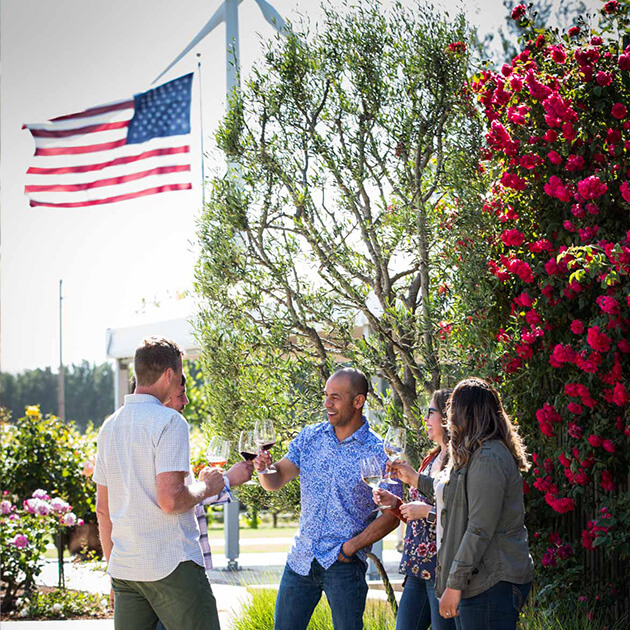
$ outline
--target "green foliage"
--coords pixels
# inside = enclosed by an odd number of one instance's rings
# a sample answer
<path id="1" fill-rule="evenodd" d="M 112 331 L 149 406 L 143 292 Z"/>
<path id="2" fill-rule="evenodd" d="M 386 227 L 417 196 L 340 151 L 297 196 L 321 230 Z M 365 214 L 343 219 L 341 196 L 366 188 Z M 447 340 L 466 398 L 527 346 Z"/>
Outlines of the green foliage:
<path id="1" fill-rule="evenodd" d="M 91 420 L 98 427 L 114 409 L 114 384 L 112 367 L 108 362 L 97 366 L 84 361 L 80 364 L 65 367 L 65 396 L 66 418 L 75 421 L 80 428 L 85 429 Z M 58 375 L 48 367 L 44 369 L 27 370 L 18 374 L 3 373 L 0 375 L 3 406 L 10 410 L 15 418 L 22 413 L 24 408 L 34 401 L 38 401 L 43 414 L 58 412 L 57 394 L 58 390 Z"/>
<path id="2" fill-rule="evenodd" d="M 87 522 L 95 520 L 95 486 L 91 479 L 96 447 L 96 431 L 90 427 L 83 436 L 72 423 L 64 423 L 53 415 L 42 416 L 37 405 L 26 408 L 26 415 L 14 422 L 0 423 L 0 442 L 3 454 L 0 464 L 0 475 L 4 489 L 17 496 L 30 496 L 36 489 L 43 488 L 69 502 L 77 516 Z"/>
<path id="3" fill-rule="evenodd" d="M 55 589 L 47 591 L 36 591 L 29 597 L 23 597 L 18 599 L 14 616 L 26 619 L 33 618 L 60 619 L 76 617 L 102 617 L 108 610 L 108 600 L 104 595 L 64 589 Z"/>
<path id="4" fill-rule="evenodd" d="M 455 365 L 439 335 L 441 321 L 453 302 L 449 293 L 440 293 L 441 278 L 455 272 L 447 255 L 450 235 L 442 226 L 445 207 L 455 212 L 464 197 L 479 195 L 475 155 L 482 135 L 467 85 L 470 35 L 462 15 L 449 21 L 427 4 L 410 11 L 397 4 L 389 11 L 374 0 L 363 0 L 336 11 L 327 6 L 325 23 L 314 33 L 303 23 L 267 47 L 264 63 L 254 70 L 236 105 L 223 122 L 216 139 L 233 166 L 212 182 L 211 198 L 199 225 L 200 254 L 196 274 L 196 291 L 204 305 L 197 322 L 208 391 L 209 430 L 237 438 L 239 429 L 250 428 L 258 417 L 270 417 L 277 423 L 281 440 L 274 455 L 281 455 L 289 441 L 305 423 L 319 419 L 323 385 L 336 364 L 349 363 L 364 370 L 374 381 L 370 406 L 389 422 L 420 429 L 419 411 L 428 393 L 441 384 L 444 364 Z M 387 396 L 376 384 L 377 379 L 389 385 Z M 447 378 L 454 378 L 456 367 L 448 367 Z"/>
<path id="5" fill-rule="evenodd" d="M 240 614 L 232 623 L 231 630 L 271 630 L 273 626 L 275 604 L 277 593 L 276 589 L 264 588 L 249 588 L 251 597 L 250 601 L 244 605 Z M 368 600 L 363 621 L 365 630 L 388 630 L 395 626 L 395 615 L 387 602 L 381 601 Z M 324 595 L 315 609 L 307 630 L 333 630 L 331 614 Z"/>

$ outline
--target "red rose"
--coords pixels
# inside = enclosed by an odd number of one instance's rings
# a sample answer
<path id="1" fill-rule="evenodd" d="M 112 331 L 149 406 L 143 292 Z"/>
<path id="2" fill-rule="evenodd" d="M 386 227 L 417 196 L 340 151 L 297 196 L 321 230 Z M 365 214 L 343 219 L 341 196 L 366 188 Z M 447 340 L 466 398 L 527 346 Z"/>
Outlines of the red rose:
<path id="1" fill-rule="evenodd" d="M 623 199 L 628 203 L 630 203 L 630 184 L 628 181 L 624 181 L 620 186 L 620 192 L 622 196 Z"/>
<path id="2" fill-rule="evenodd" d="M 526 7 L 524 4 L 520 4 L 513 8 L 511 15 L 512 20 L 519 20 L 525 15 L 526 11 Z"/>
<path id="3" fill-rule="evenodd" d="M 567 410 L 571 413 L 578 415 L 582 413 L 583 409 L 583 408 L 580 404 L 573 402 L 572 402 L 567 405 Z"/>
<path id="4" fill-rule="evenodd" d="M 596 82 L 601 86 L 607 86 L 611 84 L 612 82 L 612 76 L 608 73 L 603 71 L 599 71 L 596 76 Z"/>
<path id="5" fill-rule="evenodd" d="M 611 345 L 611 341 L 609 337 L 605 334 L 599 332 L 599 326 L 594 326 L 589 328 L 587 334 L 587 343 L 595 350 L 601 352 L 608 352 Z"/>
<path id="6" fill-rule="evenodd" d="M 619 304 L 615 298 L 610 296 L 599 296 L 596 301 L 600 307 L 602 311 L 610 315 L 614 316 L 618 316 L 620 312 Z"/>
<path id="7" fill-rule="evenodd" d="M 569 37 L 574 37 L 578 36 L 580 32 L 580 28 L 576 26 L 577 27 L 571 27 L 568 32 Z"/>
<path id="8" fill-rule="evenodd" d="M 506 246 L 513 246 L 517 247 L 523 244 L 524 239 L 524 235 L 517 229 L 511 230 L 505 230 L 501 235 L 501 239 Z"/>
<path id="9" fill-rule="evenodd" d="M 603 470 L 601 478 L 601 485 L 603 489 L 607 491 L 614 492 L 617 488 L 616 484 L 613 480 L 612 475 L 608 470 Z"/>
<path id="10" fill-rule="evenodd" d="M 570 327 L 572 332 L 579 335 L 583 333 L 585 329 L 584 324 L 579 320 L 573 320 Z"/>
<path id="11" fill-rule="evenodd" d="M 611 453 L 615 453 L 616 449 L 616 448 L 613 442 L 609 439 L 605 439 L 602 443 L 602 448 L 608 452 Z"/>
<path id="12" fill-rule="evenodd" d="M 558 165 L 562 163 L 562 159 L 561 157 L 556 151 L 552 150 L 547 153 L 547 157 L 552 164 Z"/>
<path id="13" fill-rule="evenodd" d="M 604 10 L 608 15 L 617 11 L 619 5 L 618 0 L 609 0 L 604 6 Z"/>
<path id="14" fill-rule="evenodd" d="M 581 439 L 583 431 L 582 430 L 580 426 L 572 422 L 568 422 L 568 434 L 575 439 Z"/>
<path id="15" fill-rule="evenodd" d="M 578 182 L 578 191 L 581 197 L 586 200 L 595 199 L 601 197 L 607 192 L 608 188 L 607 184 L 603 182 L 596 176 L 590 176 Z"/>
<path id="16" fill-rule="evenodd" d="M 625 105 L 621 103 L 617 102 L 612 107 L 611 112 L 612 116 L 619 120 L 625 118 L 627 114 L 627 109 Z"/>
<path id="17" fill-rule="evenodd" d="M 623 54 L 619 56 L 618 61 L 618 65 L 621 70 L 626 71 L 630 70 L 630 54 Z"/>
<path id="18" fill-rule="evenodd" d="M 583 170 L 585 163 L 583 156 L 579 155 L 570 155 L 567 160 L 566 164 L 565 169 L 570 172 Z"/>
<path id="19" fill-rule="evenodd" d="M 627 392 L 625 387 L 622 383 L 618 382 L 615 386 L 613 390 L 612 401 L 615 405 L 622 407 L 627 405 L 629 400 L 628 392 Z"/>
<path id="20" fill-rule="evenodd" d="M 588 438 L 588 441 L 591 446 L 595 448 L 600 447 L 601 447 L 602 443 L 602 439 L 598 436 L 594 435 L 590 435 Z"/>

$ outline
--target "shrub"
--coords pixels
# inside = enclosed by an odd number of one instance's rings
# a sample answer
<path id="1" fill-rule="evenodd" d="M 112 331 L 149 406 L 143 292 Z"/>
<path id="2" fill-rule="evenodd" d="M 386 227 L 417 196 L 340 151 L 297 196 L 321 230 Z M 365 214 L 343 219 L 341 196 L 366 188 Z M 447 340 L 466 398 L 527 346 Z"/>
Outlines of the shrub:
<path id="1" fill-rule="evenodd" d="M 0 422 L 0 444 L 4 453 L 0 465 L 0 475 L 5 491 L 18 496 L 29 496 L 39 488 L 43 488 L 69 502 L 77 516 L 87 522 L 95 522 L 95 486 L 91 479 L 95 455 L 96 431 L 90 427 L 83 436 L 72 423 L 65 423 L 53 415 L 42 416 L 38 406 L 27 406 L 25 415 L 14 423 Z"/>
<path id="2" fill-rule="evenodd" d="M 539 598 L 551 611 L 578 607 L 586 617 L 614 620 L 619 610 L 613 605 L 620 594 L 627 593 L 630 547 L 630 498 L 626 487 L 630 468 L 628 410 L 630 383 L 630 299 L 628 292 L 630 269 L 630 236 L 628 219 L 630 207 L 630 45 L 618 35 L 628 32 L 628 0 L 606 3 L 599 21 L 582 22 L 565 34 L 535 26 L 528 8 L 521 4 L 516 18 L 525 31 L 523 50 L 497 73 L 484 71 L 472 82 L 488 122 L 486 161 L 481 166 L 496 177 L 482 210 L 493 222 L 493 228 L 475 242 L 486 246 L 488 270 L 494 289 L 494 303 L 477 322 L 480 333 L 487 335 L 476 365 L 497 381 L 533 452 L 534 467 L 526 480 L 527 506 L 539 586 Z"/>
<path id="3" fill-rule="evenodd" d="M 29 594 L 34 586 L 34 579 L 39 573 L 46 549 L 47 542 L 58 532 L 82 522 L 70 510 L 69 504 L 58 497 L 52 498 L 42 489 L 35 491 L 30 498 L 25 500 L 20 508 L 16 505 L 17 499 L 4 490 L 0 504 L 0 559 L 2 567 L 1 583 L 3 610 L 7 612 L 14 608 L 18 594 Z"/>

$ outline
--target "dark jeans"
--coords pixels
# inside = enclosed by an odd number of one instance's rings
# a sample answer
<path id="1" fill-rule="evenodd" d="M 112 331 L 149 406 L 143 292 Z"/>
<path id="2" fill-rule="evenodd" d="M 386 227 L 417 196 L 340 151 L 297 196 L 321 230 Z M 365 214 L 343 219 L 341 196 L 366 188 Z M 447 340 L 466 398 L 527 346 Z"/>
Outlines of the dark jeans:
<path id="1" fill-rule="evenodd" d="M 206 575 L 204 568 L 191 561 L 187 561 L 179 564 L 171 574 L 160 580 L 148 582 L 112 579 L 112 585 L 115 597 L 114 610 L 114 626 L 116 630 L 155 630 L 159 618 L 168 630 L 219 630 L 219 622 L 216 602 Z"/>
<path id="2" fill-rule="evenodd" d="M 433 630 L 455 630 L 454 621 L 442 618 L 439 614 L 439 600 L 435 597 L 434 580 L 427 580 L 412 576 L 407 576 L 399 606 L 396 621 L 396 630 L 426 630 L 431 626 Z"/>
<path id="3" fill-rule="evenodd" d="M 457 630 L 515 630 L 520 612 L 525 602 L 531 587 L 531 583 L 523 584 L 515 584 L 510 582 L 502 581 L 476 596 L 461 600 L 458 610 L 460 615 L 455 618 Z"/>
<path id="4" fill-rule="evenodd" d="M 274 630 L 306 630 L 314 610 L 321 597 L 322 592 L 325 593 L 331 610 L 334 630 L 363 630 L 363 616 L 368 588 L 365 578 L 366 567 L 359 559 L 350 562 L 336 562 L 326 570 L 314 559 L 308 576 L 299 575 L 286 565 L 281 581 L 276 602 Z"/>

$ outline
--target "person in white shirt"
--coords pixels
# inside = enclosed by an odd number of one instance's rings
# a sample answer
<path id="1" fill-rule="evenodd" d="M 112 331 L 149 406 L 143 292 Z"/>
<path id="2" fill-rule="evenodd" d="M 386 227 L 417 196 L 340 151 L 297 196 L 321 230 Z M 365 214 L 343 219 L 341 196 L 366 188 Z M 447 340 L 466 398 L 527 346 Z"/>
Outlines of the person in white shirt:
<path id="1" fill-rule="evenodd" d="M 155 627 L 159 618 L 169 630 L 217 630 L 219 626 L 216 602 L 206 575 L 199 543 L 199 532 L 193 508 L 198 503 L 221 492 L 225 485 L 221 470 L 206 467 L 199 474 L 199 482 L 186 484 L 190 461 L 188 424 L 178 412 L 162 404 L 180 393 L 182 377 L 181 351 L 175 342 L 159 337 L 149 337 L 139 345 L 134 355 L 134 370 L 137 381 L 136 393 L 125 397 L 125 403 L 103 425 L 99 434 L 94 479 L 97 485 L 97 513 L 100 534 L 115 597 L 114 622 L 116 630 L 142 630 Z"/>

